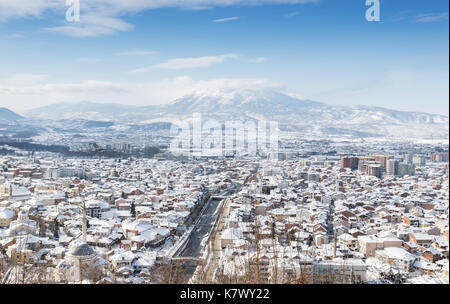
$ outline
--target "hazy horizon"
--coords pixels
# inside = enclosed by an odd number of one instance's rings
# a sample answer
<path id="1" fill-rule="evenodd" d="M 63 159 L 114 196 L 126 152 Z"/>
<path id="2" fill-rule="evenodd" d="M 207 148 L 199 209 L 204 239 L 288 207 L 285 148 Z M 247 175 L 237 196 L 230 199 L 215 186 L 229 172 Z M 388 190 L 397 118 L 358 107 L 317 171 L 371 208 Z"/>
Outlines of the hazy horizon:
<path id="1" fill-rule="evenodd" d="M 98 102 L 86 100 L 80 101 L 67 101 L 51 103 L 40 106 L 28 108 L 20 111 L 16 111 L 12 108 L 4 107 L 22 116 L 26 117 L 28 112 L 38 109 L 43 108 L 54 105 L 59 105 L 63 104 L 68 105 L 74 105 L 88 103 L 103 105 L 117 105 L 133 107 L 161 106 L 167 105 L 173 102 L 178 100 L 177 99 L 167 103 L 155 104 L 144 105 L 127 103 L 103 102 Z M 399 110 L 394 108 L 384 107 L 380 107 L 381 108 L 389 110 L 399 111 L 407 113 L 421 113 L 435 115 L 441 115 L 449 118 L 449 114 L 435 113 L 428 112 L 424 111 L 415 111 Z M 368 106 L 363 104 L 357 104 L 353 105 L 348 105 L 348 107 L 359 106 Z M 344 106 L 338 104 L 324 103 L 330 106 Z M 312 101 L 310 100 L 303 100 L 299 99 L 299 101 Z M 370 106 L 371 107 L 379 107 L 375 105 Z M 322 102 L 320 101 L 314 100 L 314 102 Z"/>

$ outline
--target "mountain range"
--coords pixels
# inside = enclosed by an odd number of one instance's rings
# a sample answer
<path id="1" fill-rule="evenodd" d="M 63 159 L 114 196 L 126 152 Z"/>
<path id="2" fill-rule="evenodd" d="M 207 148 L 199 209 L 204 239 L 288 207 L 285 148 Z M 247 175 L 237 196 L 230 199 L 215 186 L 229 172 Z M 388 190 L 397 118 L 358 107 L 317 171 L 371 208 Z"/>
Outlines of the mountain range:
<path id="1" fill-rule="evenodd" d="M 6 108 L 2 107 L 0 107 L 0 121 L 5 121 L 9 122 L 16 121 L 23 118 L 23 117 L 16 113 Z"/>
<path id="2" fill-rule="evenodd" d="M 174 122 L 180 119 L 188 119 L 194 113 L 201 113 L 206 117 L 214 118 L 220 121 L 235 120 L 263 120 L 278 121 L 281 130 L 320 136 L 335 135 L 351 135 L 361 137 L 371 136 L 412 138 L 448 138 L 449 132 L 449 120 L 448 116 L 415 112 L 405 112 L 370 106 L 337 106 L 315 101 L 303 100 L 272 90 L 223 90 L 211 92 L 199 92 L 187 95 L 166 105 L 144 106 L 131 106 L 115 104 L 104 104 L 89 102 L 67 103 L 61 103 L 33 109 L 25 113 L 25 117 L 49 120 L 76 119 L 107 121 L 124 124 L 130 123 L 147 124 L 166 122 Z"/>

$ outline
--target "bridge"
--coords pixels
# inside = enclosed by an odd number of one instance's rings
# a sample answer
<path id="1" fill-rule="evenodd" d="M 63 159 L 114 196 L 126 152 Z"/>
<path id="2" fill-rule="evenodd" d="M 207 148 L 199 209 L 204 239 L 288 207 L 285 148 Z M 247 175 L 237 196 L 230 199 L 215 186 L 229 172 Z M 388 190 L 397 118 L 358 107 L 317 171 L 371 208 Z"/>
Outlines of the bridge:
<path id="1" fill-rule="evenodd" d="M 212 199 L 225 199 L 228 197 L 226 196 L 212 196 Z"/>

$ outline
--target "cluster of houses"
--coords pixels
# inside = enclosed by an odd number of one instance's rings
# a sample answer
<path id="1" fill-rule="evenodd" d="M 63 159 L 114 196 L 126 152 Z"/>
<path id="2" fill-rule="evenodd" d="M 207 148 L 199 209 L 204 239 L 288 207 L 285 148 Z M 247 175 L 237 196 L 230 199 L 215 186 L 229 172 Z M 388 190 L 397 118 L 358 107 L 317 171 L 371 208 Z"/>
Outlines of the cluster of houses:
<path id="1" fill-rule="evenodd" d="M 85 280 L 99 282 L 151 282 L 152 274 L 161 258 L 170 254 L 188 232 L 210 195 L 239 184 L 223 202 L 220 219 L 226 222 L 217 233 L 218 249 L 216 276 L 244 276 L 257 273 L 259 282 L 277 283 L 298 282 L 303 273 L 309 274 L 308 280 L 355 283 L 448 283 L 449 257 L 449 162 L 437 162 L 417 167 L 413 176 L 386 175 L 381 178 L 363 173 L 355 168 L 345 168 L 339 160 L 262 160 L 257 158 L 189 161 L 144 159 L 67 159 L 35 155 L 31 156 L 3 156 L 0 161 L 0 281 L 14 283 L 19 279 L 12 269 L 26 266 L 31 269 L 45 266 L 48 271 L 47 282 L 79 282 Z"/>
<path id="2" fill-rule="evenodd" d="M 221 162 L 185 163 L 171 161 L 141 160 L 87 160 L 11 157 L 0 158 L 0 256 L 2 261 L 0 275 L 7 272 L 6 264 L 15 265 L 45 265 L 59 269 L 67 268 L 67 260 L 73 260 L 72 247 L 80 242 L 93 250 L 74 250 L 84 252 L 94 253 L 102 260 L 105 276 L 109 278 L 116 276 L 124 280 L 133 279 L 146 280 L 158 257 L 173 246 L 192 223 L 196 212 L 208 198 L 208 194 L 228 185 L 229 179 L 221 174 Z M 58 282 L 83 280 L 79 275 L 67 279 L 57 270 L 54 280 Z M 86 241 L 82 242 L 83 234 L 83 211 L 86 215 Z"/>
<path id="3" fill-rule="evenodd" d="M 221 232 L 221 258 L 222 271 L 225 275 L 248 274 L 256 262 L 260 281 L 281 283 L 293 281 L 304 272 L 319 275 L 326 272 L 334 274 L 334 280 L 349 282 L 384 283 L 448 283 L 449 257 L 449 163 L 432 164 L 418 168 L 414 176 L 387 176 L 382 179 L 343 167 L 337 162 L 284 161 L 280 162 L 266 161 L 244 187 L 229 200 L 229 210 L 226 214 L 227 225 Z"/>

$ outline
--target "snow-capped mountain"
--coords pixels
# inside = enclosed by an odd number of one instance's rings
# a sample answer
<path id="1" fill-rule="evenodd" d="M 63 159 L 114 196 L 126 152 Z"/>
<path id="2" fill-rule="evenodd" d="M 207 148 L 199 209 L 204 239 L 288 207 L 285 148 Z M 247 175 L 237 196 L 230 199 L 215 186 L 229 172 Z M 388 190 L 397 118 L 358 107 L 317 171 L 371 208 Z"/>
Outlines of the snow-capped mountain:
<path id="1" fill-rule="evenodd" d="M 449 118 L 445 116 L 424 113 L 396 111 L 378 107 L 362 106 L 349 107 L 328 105 L 324 103 L 306 100 L 302 100 L 277 92 L 269 90 L 265 91 L 247 91 L 240 91 L 216 92 L 204 94 L 191 94 L 175 101 L 166 107 L 166 115 L 187 116 L 195 112 L 210 116 L 222 121 L 229 119 L 262 119 L 280 122 L 280 129 L 314 134 L 319 136 L 332 135 L 379 136 L 412 137 L 448 137 L 449 127 L 448 129 Z"/>
<path id="2" fill-rule="evenodd" d="M 250 114 L 252 113 L 267 116 L 280 115 L 284 116 L 292 112 L 299 113 L 316 109 L 323 109 L 328 106 L 323 103 L 311 101 L 302 101 L 284 94 L 270 90 L 253 91 L 249 90 L 242 90 L 238 91 L 218 91 L 206 94 L 191 94 L 175 101 L 167 106 L 168 113 L 177 115 L 190 114 L 195 112 L 202 113 L 212 113 L 232 115 Z"/>
<path id="3" fill-rule="evenodd" d="M 6 108 L 0 107 L 0 121 L 8 121 L 6 122 L 16 121 L 22 118 L 20 115 Z"/>
<path id="4" fill-rule="evenodd" d="M 280 122 L 280 130 L 306 133 L 320 136 L 339 135 L 397 137 L 415 137 L 426 138 L 433 137 L 448 138 L 449 129 L 448 125 L 449 120 L 448 116 L 413 112 L 405 112 L 376 107 L 364 106 L 356 106 L 350 107 L 329 105 L 324 103 L 300 99 L 272 90 L 225 90 L 210 92 L 199 92 L 185 96 L 166 105 L 141 107 L 133 106 L 97 104 L 93 103 L 65 104 L 58 104 L 32 110 L 28 112 L 26 116 L 50 119 L 73 118 L 84 119 L 106 120 L 125 123 L 130 122 L 150 123 L 159 122 L 171 122 L 181 119 L 189 119 L 193 113 L 200 113 L 206 117 L 214 118 L 222 122 L 229 120 L 248 120 L 255 119 Z"/>

